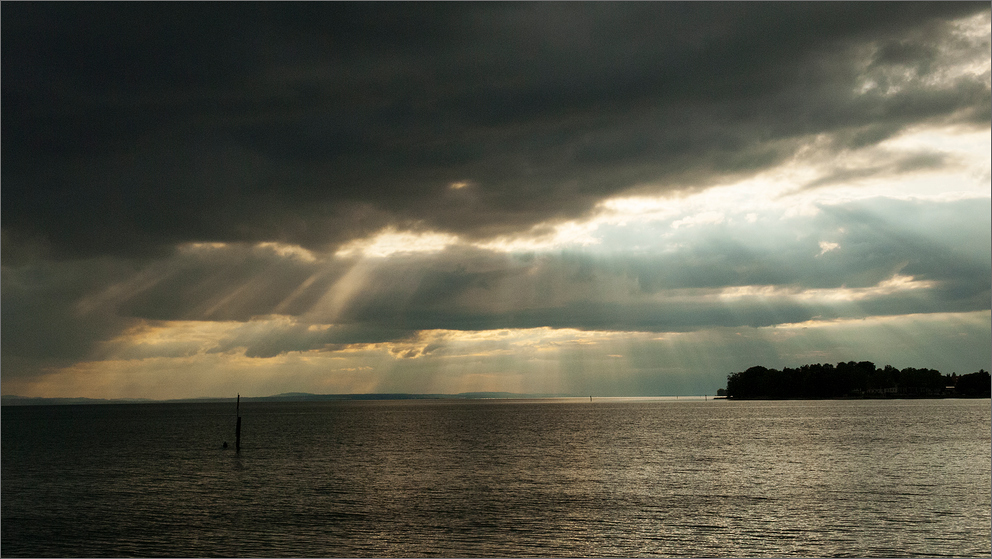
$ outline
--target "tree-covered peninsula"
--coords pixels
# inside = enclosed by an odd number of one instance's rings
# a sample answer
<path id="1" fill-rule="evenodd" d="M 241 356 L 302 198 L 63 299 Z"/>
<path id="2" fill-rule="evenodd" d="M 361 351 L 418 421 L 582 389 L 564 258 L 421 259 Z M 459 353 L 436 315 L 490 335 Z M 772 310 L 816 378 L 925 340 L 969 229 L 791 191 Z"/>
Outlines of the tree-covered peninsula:
<path id="1" fill-rule="evenodd" d="M 954 373 L 948 376 L 933 369 L 907 368 L 900 370 L 889 365 L 879 368 L 869 361 L 851 362 L 833 364 L 813 364 L 779 370 L 757 366 L 729 375 L 725 395 L 731 399 L 811 399 L 836 398 L 975 397 L 992 397 L 992 376 L 984 370 L 959 376 Z"/>

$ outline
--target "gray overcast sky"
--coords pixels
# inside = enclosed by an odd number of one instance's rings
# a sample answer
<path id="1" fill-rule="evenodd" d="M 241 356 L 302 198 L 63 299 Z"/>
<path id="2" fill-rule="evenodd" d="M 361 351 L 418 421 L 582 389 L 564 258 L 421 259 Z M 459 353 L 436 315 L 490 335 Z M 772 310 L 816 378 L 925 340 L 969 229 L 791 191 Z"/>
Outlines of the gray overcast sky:
<path id="1" fill-rule="evenodd" d="M 733 369 L 855 359 L 968 372 L 990 364 L 990 11 L 988 3 L 342 3 L 182 4 L 6 3 L 2 4 L 2 350 L 4 394 L 173 397 L 255 392 L 455 392 L 471 390 L 637 394 L 713 392 Z"/>

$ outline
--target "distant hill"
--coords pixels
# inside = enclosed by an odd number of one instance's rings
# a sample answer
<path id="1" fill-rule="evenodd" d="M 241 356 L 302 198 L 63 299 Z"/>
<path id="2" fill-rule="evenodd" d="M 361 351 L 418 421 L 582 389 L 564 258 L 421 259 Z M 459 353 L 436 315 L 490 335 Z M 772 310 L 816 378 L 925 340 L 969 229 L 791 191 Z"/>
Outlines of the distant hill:
<path id="1" fill-rule="evenodd" d="M 58 398 L 24 397 L 15 395 L 5 396 L 0 396 L 0 405 L 64 405 L 95 404 L 150 403 L 156 401 L 149 399 L 98 399 L 78 397 L 72 398 Z"/>
<path id="2" fill-rule="evenodd" d="M 567 395 L 557 394 L 524 394 L 504 392 L 471 392 L 455 394 L 427 394 L 393 393 L 347 394 L 318 394 L 294 392 L 270 396 L 249 398 L 242 398 L 243 400 L 256 401 L 315 401 L 338 400 L 396 400 L 419 399 L 528 399 L 558 397 L 567 397 Z"/>

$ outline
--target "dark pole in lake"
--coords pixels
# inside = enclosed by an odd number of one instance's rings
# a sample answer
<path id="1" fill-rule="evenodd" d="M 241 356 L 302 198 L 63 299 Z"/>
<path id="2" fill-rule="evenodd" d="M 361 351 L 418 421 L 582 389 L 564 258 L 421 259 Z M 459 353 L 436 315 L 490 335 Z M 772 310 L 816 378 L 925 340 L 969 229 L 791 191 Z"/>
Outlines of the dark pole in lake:
<path id="1" fill-rule="evenodd" d="M 237 419 L 236 424 L 236 452 L 240 452 L 241 425 L 240 406 L 240 393 L 237 397 L 236 410 Z"/>

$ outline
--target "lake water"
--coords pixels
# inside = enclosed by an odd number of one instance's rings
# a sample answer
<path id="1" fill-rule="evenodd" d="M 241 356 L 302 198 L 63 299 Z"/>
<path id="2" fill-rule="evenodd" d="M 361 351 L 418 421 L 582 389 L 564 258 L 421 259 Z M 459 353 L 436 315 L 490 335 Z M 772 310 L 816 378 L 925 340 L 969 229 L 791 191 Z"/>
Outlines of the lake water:
<path id="1" fill-rule="evenodd" d="M 404 401 L 293 403 L 242 403 L 243 441 L 241 453 L 234 452 L 234 404 L 161 404 L 6 407 L 2 408 L 1 551 L 4 556 L 487 556 L 990 556 L 991 507 L 990 400 L 749 401 L 566 400 Z"/>

